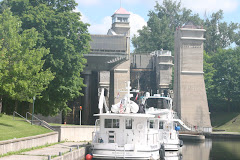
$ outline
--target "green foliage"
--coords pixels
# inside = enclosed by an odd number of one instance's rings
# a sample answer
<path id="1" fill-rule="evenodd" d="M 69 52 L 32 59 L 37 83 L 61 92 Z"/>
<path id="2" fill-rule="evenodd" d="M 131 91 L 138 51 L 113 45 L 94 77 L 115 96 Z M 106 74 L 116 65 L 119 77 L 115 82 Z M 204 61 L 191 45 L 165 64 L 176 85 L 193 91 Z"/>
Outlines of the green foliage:
<path id="1" fill-rule="evenodd" d="M 203 63 L 204 75 L 205 85 L 207 93 L 208 93 L 212 90 L 214 89 L 214 84 L 213 77 L 216 71 L 216 70 L 217 69 L 213 68 L 213 64 L 211 55 L 207 54 L 209 53 L 204 52 L 204 59 Z M 210 95 L 211 97 L 212 95 L 213 94 L 208 94 L 208 99 Z"/>
<path id="2" fill-rule="evenodd" d="M 43 70 L 44 60 L 41 59 L 49 53 L 49 51 L 43 47 L 35 47 L 38 40 L 38 33 L 35 29 L 31 29 L 25 30 L 20 34 L 21 21 L 14 17 L 9 9 L 7 9 L 0 15 L 0 35 L 2 38 L 1 52 L 3 53 L 3 61 L 5 66 L 0 69 L 1 73 L 0 86 L 0 95 L 6 95 L 10 97 L 15 100 L 22 101 L 32 102 L 32 97 L 36 96 L 41 99 L 41 92 L 46 89 L 49 83 L 54 77 L 52 73 L 49 69 Z"/>
<path id="3" fill-rule="evenodd" d="M 204 62 L 205 66 L 204 67 L 206 87 L 207 89 L 208 98 L 210 106 L 210 107 L 214 105 L 216 110 L 221 110 L 225 108 L 229 111 L 232 109 L 237 110 L 239 110 L 240 98 L 239 94 L 240 92 L 240 81 L 239 83 L 240 75 L 240 48 L 238 47 L 234 49 L 218 49 L 217 51 L 214 55 L 210 55 L 205 53 Z M 216 107 L 217 105 L 218 107 L 217 109 Z"/>
<path id="4" fill-rule="evenodd" d="M 239 27 L 237 23 L 234 23 L 232 22 L 228 24 L 227 22 L 222 22 L 223 18 L 223 11 L 221 10 L 213 14 L 209 17 L 211 18 L 207 18 L 204 23 L 204 27 L 206 30 L 206 31 L 205 35 L 206 39 L 204 47 L 205 51 L 209 53 L 214 53 L 216 52 L 218 48 L 222 48 L 222 49 L 230 46 L 233 42 L 238 42 L 236 41 L 240 38 L 237 32 L 239 29 Z"/>
<path id="5" fill-rule="evenodd" d="M 201 25 L 203 23 L 198 14 L 192 14 L 192 11 L 183 7 L 181 7 L 181 2 L 178 2 L 170 0 L 164 0 L 162 5 L 160 5 L 157 1 L 153 11 L 149 11 L 149 19 L 147 23 L 147 26 L 143 27 L 143 29 L 138 31 L 139 35 L 140 36 L 134 36 L 132 40 L 132 42 L 135 48 L 134 52 L 139 53 L 149 51 L 159 50 L 161 49 L 173 51 L 174 49 L 174 33 L 177 27 L 182 26 L 186 23 L 190 21 L 197 25 Z"/>
<path id="6" fill-rule="evenodd" d="M 21 18 L 23 32 L 34 27 L 38 33 L 37 47 L 42 47 L 49 48 L 50 53 L 43 57 L 45 61 L 43 68 L 46 70 L 50 67 L 51 72 L 55 73 L 55 78 L 51 81 L 46 90 L 42 92 L 42 99 L 36 101 L 36 111 L 46 115 L 50 114 L 52 115 L 57 113 L 62 110 L 68 110 L 67 101 L 72 100 L 81 94 L 82 87 L 84 87 L 83 80 L 80 76 L 80 74 L 83 70 L 86 61 L 83 57 L 83 54 L 87 54 L 90 49 L 89 40 L 90 42 L 90 36 L 87 29 L 88 25 L 83 23 L 80 19 L 81 14 L 73 11 L 77 5 L 74 0 L 61 0 L 57 1 L 51 0 L 41 0 L 37 1 L 31 0 L 3 0 L 0 5 L 4 10 L 4 6 L 12 7 L 11 8 L 12 13 Z"/>

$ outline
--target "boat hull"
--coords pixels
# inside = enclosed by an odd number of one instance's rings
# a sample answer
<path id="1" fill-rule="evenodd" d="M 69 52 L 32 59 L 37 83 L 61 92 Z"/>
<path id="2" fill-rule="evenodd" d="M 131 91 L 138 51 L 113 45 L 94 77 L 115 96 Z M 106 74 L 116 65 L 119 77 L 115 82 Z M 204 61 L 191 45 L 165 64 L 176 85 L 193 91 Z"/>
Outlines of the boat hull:
<path id="1" fill-rule="evenodd" d="M 156 159 L 156 160 L 160 158 L 159 154 L 159 150 L 149 152 L 141 151 L 126 151 L 118 150 L 114 151 L 100 150 L 95 150 L 93 153 L 93 158 L 102 159 Z"/>
<path id="2" fill-rule="evenodd" d="M 157 148 L 154 148 L 150 146 L 143 146 L 137 149 L 132 145 L 126 145 L 124 149 L 124 147 L 117 147 L 116 145 L 108 144 L 94 144 L 92 147 L 93 158 L 102 159 L 159 159 L 160 157 L 159 153 L 159 149 L 156 145 L 155 147 Z"/>

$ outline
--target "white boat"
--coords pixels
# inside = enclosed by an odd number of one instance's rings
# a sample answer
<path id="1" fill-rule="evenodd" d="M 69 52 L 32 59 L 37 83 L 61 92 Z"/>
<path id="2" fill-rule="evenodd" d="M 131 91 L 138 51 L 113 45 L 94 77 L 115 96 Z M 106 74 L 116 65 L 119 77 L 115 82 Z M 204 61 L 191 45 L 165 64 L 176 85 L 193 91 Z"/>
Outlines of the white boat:
<path id="1" fill-rule="evenodd" d="M 158 126 L 156 125 L 158 120 L 153 114 L 146 114 L 137 113 L 140 107 L 135 103 L 129 99 L 133 96 L 130 93 L 130 82 L 128 82 L 127 89 L 127 93 L 123 99 L 118 103 L 112 106 L 110 112 L 105 102 L 103 89 L 99 101 L 99 114 L 93 116 L 99 116 L 99 118 L 96 122 L 95 126 L 96 126 L 95 132 L 93 132 L 92 149 L 93 158 L 104 159 L 160 159 L 159 151 L 161 143 L 160 142 Z M 105 107 L 105 113 L 103 113 L 103 104 Z"/>
<path id="2" fill-rule="evenodd" d="M 183 143 L 180 139 L 179 141 L 179 135 L 178 131 L 180 130 L 180 126 L 176 125 L 179 124 L 183 127 L 188 130 L 190 130 L 180 119 L 176 118 L 174 118 L 174 112 L 172 109 L 172 99 L 169 97 L 163 97 L 165 96 L 159 94 L 155 94 L 152 96 L 147 92 L 145 96 L 146 97 L 143 97 L 142 105 L 145 109 L 145 113 L 154 115 L 157 119 L 158 127 L 159 138 L 161 145 L 160 152 L 171 151 L 177 151 L 182 147 Z"/>

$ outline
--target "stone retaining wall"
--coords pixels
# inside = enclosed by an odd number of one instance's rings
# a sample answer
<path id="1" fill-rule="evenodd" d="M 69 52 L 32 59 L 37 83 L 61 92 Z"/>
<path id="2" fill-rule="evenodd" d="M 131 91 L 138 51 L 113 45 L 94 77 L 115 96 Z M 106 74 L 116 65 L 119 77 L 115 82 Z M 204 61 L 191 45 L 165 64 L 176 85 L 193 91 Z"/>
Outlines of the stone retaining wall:
<path id="1" fill-rule="evenodd" d="M 222 139 L 238 139 L 239 141 L 240 137 L 240 133 L 228 132 L 211 132 L 213 133 L 206 134 L 204 135 L 208 138 L 212 138 L 213 140 L 213 138 Z"/>
<path id="2" fill-rule="evenodd" d="M 58 132 L 50 132 L 52 133 L 48 133 L 35 136 L 21 138 L 8 140 L 4 141 L 0 141 L 0 155 L 7 154 L 5 153 L 18 151 L 20 150 L 34 147 L 46 145 L 46 144 L 57 143 L 58 141 Z"/>
<path id="3" fill-rule="evenodd" d="M 86 155 L 85 147 L 83 148 L 81 148 L 77 150 L 70 152 L 58 157 L 51 159 L 54 160 L 85 160 L 85 153 Z"/>

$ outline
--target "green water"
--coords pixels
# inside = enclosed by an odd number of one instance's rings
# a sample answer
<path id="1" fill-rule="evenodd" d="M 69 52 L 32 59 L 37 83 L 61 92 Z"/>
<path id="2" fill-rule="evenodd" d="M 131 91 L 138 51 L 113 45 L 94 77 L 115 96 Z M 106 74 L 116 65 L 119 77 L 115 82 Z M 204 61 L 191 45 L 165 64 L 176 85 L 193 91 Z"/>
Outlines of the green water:
<path id="1" fill-rule="evenodd" d="M 185 142 L 183 147 L 181 155 L 174 157 L 167 157 L 164 159 L 169 160 L 167 159 L 172 160 L 240 160 L 240 140 L 216 140 L 206 139 L 205 142 L 199 143 Z"/>

